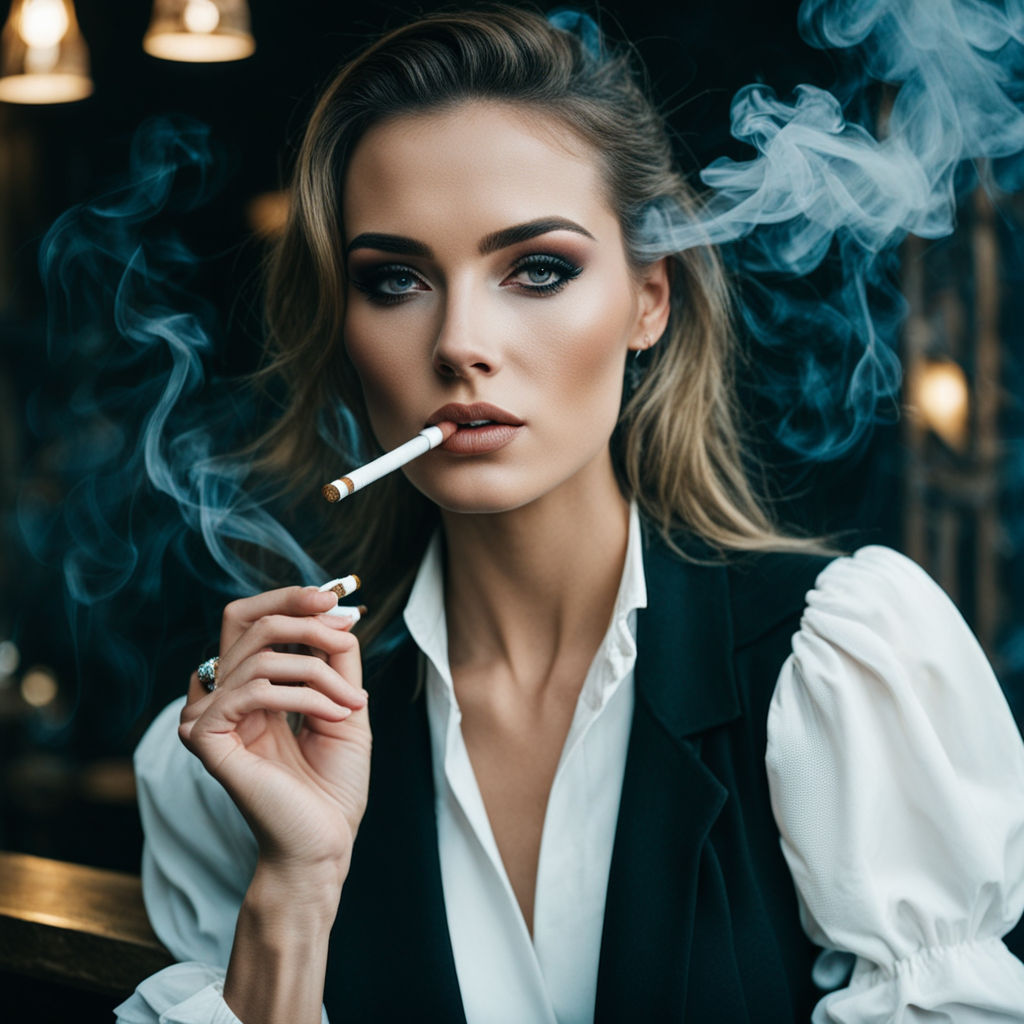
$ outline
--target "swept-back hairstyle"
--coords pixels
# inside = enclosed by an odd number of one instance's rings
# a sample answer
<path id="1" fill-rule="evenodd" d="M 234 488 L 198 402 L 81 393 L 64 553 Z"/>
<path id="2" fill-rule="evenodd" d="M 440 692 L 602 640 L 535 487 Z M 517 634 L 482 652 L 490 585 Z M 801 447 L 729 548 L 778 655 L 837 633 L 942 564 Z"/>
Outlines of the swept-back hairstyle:
<path id="1" fill-rule="evenodd" d="M 266 434 L 264 466 L 284 473 L 294 494 L 316 494 L 321 483 L 337 475 L 342 454 L 320 435 L 323 417 L 336 417 L 340 402 L 368 438 L 371 434 L 357 379 L 342 342 L 346 288 L 341 196 L 350 155 L 369 128 L 387 119 L 481 99 L 516 105 L 558 123 L 590 147 L 600 168 L 608 202 L 618 217 L 631 266 L 638 270 L 649 260 L 650 238 L 643 238 L 644 213 L 655 204 L 671 204 L 684 214 L 697 211 L 698 198 L 677 169 L 665 122 L 635 79 L 629 52 L 607 52 L 591 20 L 564 15 L 555 24 L 537 13 L 508 5 L 433 14 L 389 33 L 344 66 L 329 85 L 311 116 L 294 170 L 289 221 L 268 266 L 267 313 L 272 360 L 265 373 L 284 381 L 287 397 L 281 417 Z M 733 376 L 734 342 L 729 289 L 718 254 L 711 246 L 671 254 L 672 308 L 665 336 L 644 355 L 640 383 L 626 388 L 612 453 L 621 488 L 665 534 L 688 530 L 721 551 L 808 548 L 813 543 L 783 534 L 772 522 L 745 471 Z M 369 502 L 356 495 L 334 512 L 318 556 L 334 568 L 338 558 L 367 577 L 366 599 L 379 628 L 401 608 L 426 542 L 437 522 L 437 510 L 399 473 L 376 485 Z"/>

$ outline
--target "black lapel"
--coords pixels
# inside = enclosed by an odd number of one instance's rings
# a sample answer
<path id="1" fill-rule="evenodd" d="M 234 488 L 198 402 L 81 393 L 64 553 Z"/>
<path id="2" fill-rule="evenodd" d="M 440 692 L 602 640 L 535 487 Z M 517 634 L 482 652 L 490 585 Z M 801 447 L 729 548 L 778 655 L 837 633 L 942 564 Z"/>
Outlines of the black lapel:
<path id="1" fill-rule="evenodd" d="M 697 901 L 698 866 L 703 845 L 726 800 L 727 791 L 700 759 L 700 732 L 736 719 L 741 713 L 733 672 L 733 642 L 727 574 L 723 566 L 690 564 L 673 555 L 655 538 L 644 543 L 648 607 L 638 613 L 638 655 L 635 672 L 636 702 L 609 878 L 599 966 L 595 1020 L 599 1022 L 681 1019 L 686 1005 L 690 952 Z"/>
<path id="2" fill-rule="evenodd" d="M 448 930 L 439 861 L 429 734 L 423 693 L 416 694 L 416 650 L 409 639 L 368 684 L 374 742 L 370 798 L 359 833 L 332 937 L 325 1000 L 330 1017 L 352 1022 L 465 1021 Z"/>

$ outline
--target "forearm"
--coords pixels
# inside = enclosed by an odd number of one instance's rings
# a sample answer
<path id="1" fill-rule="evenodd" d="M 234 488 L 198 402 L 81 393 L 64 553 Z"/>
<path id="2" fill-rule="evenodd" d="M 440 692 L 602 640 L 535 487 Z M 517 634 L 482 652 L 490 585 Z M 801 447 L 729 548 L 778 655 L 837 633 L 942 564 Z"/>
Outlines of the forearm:
<path id="1" fill-rule="evenodd" d="M 224 987 L 224 1000 L 243 1024 L 320 1024 L 329 937 L 341 889 L 336 876 L 301 879 L 301 886 L 290 884 L 277 873 L 258 866 L 240 910 Z"/>

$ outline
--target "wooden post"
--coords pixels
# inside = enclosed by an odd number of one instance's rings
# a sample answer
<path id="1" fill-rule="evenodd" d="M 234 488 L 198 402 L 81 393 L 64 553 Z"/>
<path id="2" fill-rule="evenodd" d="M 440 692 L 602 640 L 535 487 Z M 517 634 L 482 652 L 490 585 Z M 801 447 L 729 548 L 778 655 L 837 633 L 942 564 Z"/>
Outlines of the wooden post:
<path id="1" fill-rule="evenodd" d="M 999 251 L 992 202 L 984 187 L 980 186 L 974 191 L 971 242 L 975 298 L 974 311 L 974 349 L 975 451 L 977 467 L 975 581 L 975 629 L 983 646 L 990 653 L 994 651 L 1000 616 L 999 550 L 1001 546 L 998 478 L 1001 452 L 999 421 L 1001 399 Z"/>

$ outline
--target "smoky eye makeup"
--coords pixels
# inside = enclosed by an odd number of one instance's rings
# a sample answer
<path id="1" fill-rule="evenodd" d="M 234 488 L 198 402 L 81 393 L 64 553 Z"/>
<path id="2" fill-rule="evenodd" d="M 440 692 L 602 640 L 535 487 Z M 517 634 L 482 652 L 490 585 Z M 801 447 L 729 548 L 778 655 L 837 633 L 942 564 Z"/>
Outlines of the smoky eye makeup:
<path id="1" fill-rule="evenodd" d="M 561 290 L 583 272 L 583 267 L 578 263 L 565 257 L 551 253 L 532 253 L 516 260 L 510 272 L 505 279 L 507 284 L 527 293 L 537 295 L 547 295 Z"/>
<path id="2" fill-rule="evenodd" d="M 519 257 L 513 261 L 501 282 L 503 287 L 513 289 L 523 295 L 538 297 L 555 294 L 563 289 L 583 272 L 583 265 L 569 256 L 552 252 L 532 252 Z M 347 272 L 352 286 L 374 304 L 386 306 L 402 302 L 414 294 L 431 290 L 420 273 L 410 266 L 399 262 L 389 261 L 377 263 L 360 261 Z"/>
<path id="3" fill-rule="evenodd" d="M 402 264 L 391 262 L 358 267 L 351 269 L 348 276 L 353 287 L 375 303 L 389 305 L 402 301 L 406 296 L 426 289 L 421 276 L 412 268 Z"/>

